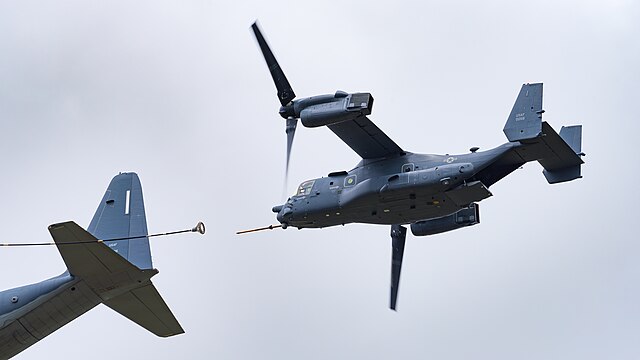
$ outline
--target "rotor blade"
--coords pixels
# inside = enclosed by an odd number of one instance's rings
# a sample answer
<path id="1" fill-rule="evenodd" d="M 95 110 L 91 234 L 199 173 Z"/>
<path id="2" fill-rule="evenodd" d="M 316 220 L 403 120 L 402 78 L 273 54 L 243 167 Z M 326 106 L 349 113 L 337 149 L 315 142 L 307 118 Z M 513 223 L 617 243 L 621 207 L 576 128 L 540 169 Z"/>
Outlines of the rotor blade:
<path id="1" fill-rule="evenodd" d="M 272 52 L 262 34 L 256 22 L 252 23 L 252 29 L 265 59 L 278 92 L 277 94 L 282 106 L 286 105 L 296 97 L 296 96 L 284 73 L 280 67 Z"/>
<path id="2" fill-rule="evenodd" d="M 286 160 L 285 181 L 285 184 L 288 178 L 288 172 L 293 141 L 297 124 L 297 118 L 289 117 L 286 121 L 287 146 Z"/>
<path id="3" fill-rule="evenodd" d="M 391 276 L 390 309 L 396 311 L 396 307 L 401 270 L 406 236 L 407 228 L 400 225 L 392 225 L 391 229 L 392 245 L 392 263 Z"/>

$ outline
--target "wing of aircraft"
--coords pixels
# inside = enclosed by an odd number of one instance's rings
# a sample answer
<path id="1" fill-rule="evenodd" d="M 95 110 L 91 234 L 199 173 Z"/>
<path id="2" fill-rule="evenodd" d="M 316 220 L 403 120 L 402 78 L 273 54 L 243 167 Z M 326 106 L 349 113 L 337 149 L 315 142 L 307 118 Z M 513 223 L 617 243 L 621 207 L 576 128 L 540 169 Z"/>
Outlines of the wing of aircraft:
<path id="1" fill-rule="evenodd" d="M 400 154 L 404 151 L 370 120 L 366 116 L 362 116 L 355 119 L 334 124 L 328 126 L 335 134 L 364 159 L 370 159 L 386 157 Z"/>

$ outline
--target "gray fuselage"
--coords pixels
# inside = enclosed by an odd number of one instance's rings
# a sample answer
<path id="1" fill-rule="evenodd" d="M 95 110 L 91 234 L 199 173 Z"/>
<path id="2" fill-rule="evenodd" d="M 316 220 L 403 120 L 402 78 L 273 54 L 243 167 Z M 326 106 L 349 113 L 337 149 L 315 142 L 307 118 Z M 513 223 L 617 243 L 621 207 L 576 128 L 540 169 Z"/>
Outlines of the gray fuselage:
<path id="1" fill-rule="evenodd" d="M 473 202 L 481 200 L 491 195 L 482 184 L 472 185 L 473 177 L 485 167 L 507 152 L 521 145 L 518 143 L 507 143 L 497 148 L 482 152 L 476 152 L 459 155 L 434 155 L 406 153 L 400 156 L 386 159 L 362 160 L 352 171 L 332 173 L 325 177 L 303 182 L 296 192 L 285 204 L 275 207 L 274 211 L 278 212 L 277 218 L 283 225 L 301 228 L 320 228 L 350 223 L 393 224 L 407 224 L 422 220 L 436 218 L 452 214 Z"/>

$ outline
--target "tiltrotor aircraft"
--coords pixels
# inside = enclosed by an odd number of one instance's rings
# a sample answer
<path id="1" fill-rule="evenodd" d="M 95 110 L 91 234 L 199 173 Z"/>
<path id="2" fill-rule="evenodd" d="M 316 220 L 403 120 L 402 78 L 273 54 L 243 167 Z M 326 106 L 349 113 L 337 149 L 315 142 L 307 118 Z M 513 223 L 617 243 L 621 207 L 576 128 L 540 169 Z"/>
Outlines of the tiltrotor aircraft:
<path id="1" fill-rule="evenodd" d="M 260 31 L 256 22 L 252 28 L 276 86 L 281 106 L 279 112 L 286 121 L 287 145 L 287 172 L 293 138 L 298 118 L 306 128 L 326 126 L 363 158 L 351 171 L 332 172 L 325 177 L 302 182 L 294 194 L 284 204 L 272 207 L 280 224 L 254 230 L 270 229 L 275 227 L 320 228 L 351 223 L 391 224 L 392 256 L 390 307 L 395 310 L 406 235 L 404 224 L 409 224 L 414 236 L 431 235 L 477 224 L 480 220 L 478 202 L 492 195 L 488 188 L 527 162 L 538 161 L 544 168 L 543 174 L 550 184 L 570 181 L 581 177 L 582 152 L 581 147 L 581 125 L 563 127 L 558 135 L 547 122 L 542 122 L 542 84 L 523 84 L 503 130 L 509 142 L 490 150 L 480 152 L 474 146 L 468 154 L 452 155 L 415 154 L 404 150 L 379 129 L 367 116 L 372 112 L 373 98 L 370 93 L 348 93 L 341 91 L 331 94 L 298 99 Z"/>
<path id="2" fill-rule="evenodd" d="M 121 173 L 113 178 L 86 232 L 73 221 L 50 225 L 48 229 L 67 267 L 63 274 L 38 283 L 0 292 L 0 359 L 7 359 L 19 353 L 96 306 L 102 303 L 158 336 L 167 337 L 183 333 L 182 328 L 150 280 L 158 272 L 152 265 L 142 190 L 138 176 L 134 173 Z M 197 228 L 190 230 L 204 233 L 204 226 L 200 223 Z M 111 241 L 101 239 L 119 239 Z"/>

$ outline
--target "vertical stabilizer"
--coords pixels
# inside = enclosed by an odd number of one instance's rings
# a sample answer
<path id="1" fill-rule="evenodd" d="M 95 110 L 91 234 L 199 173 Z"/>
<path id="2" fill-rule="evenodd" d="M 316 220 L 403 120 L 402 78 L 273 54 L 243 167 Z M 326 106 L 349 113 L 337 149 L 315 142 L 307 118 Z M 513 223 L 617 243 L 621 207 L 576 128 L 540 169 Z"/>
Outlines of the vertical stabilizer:
<path id="1" fill-rule="evenodd" d="M 535 84 L 524 84 L 521 89 L 503 130 L 509 141 L 516 141 L 535 138 L 542 133 L 542 105 L 543 83 L 537 83 Z"/>
<path id="2" fill-rule="evenodd" d="M 570 126 L 565 127 L 563 126 L 560 131 L 559 135 L 571 148 L 576 154 L 582 153 L 581 145 L 582 141 L 582 125 L 576 125 Z"/>
<path id="3" fill-rule="evenodd" d="M 109 239 L 142 236 L 148 235 L 142 190 L 140 181 L 136 173 L 121 173 L 113 178 L 107 189 L 87 230 L 96 238 L 104 240 Z M 105 243 L 114 251 L 136 266 L 141 269 L 152 269 L 152 263 L 149 243 L 148 239 L 122 240 Z"/>

